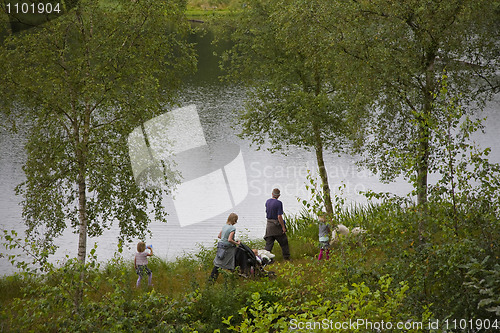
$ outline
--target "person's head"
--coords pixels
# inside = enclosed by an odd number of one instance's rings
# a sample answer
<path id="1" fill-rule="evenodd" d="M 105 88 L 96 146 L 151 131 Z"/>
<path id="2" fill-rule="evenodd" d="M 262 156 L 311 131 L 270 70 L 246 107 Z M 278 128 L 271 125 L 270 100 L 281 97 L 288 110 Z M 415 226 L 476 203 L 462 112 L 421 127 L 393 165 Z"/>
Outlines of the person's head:
<path id="1" fill-rule="evenodd" d="M 137 245 L 137 251 L 140 252 L 144 252 L 146 248 L 146 246 L 145 242 L 140 241 Z"/>
<path id="2" fill-rule="evenodd" d="M 227 223 L 227 224 L 231 224 L 232 225 L 236 224 L 238 219 L 238 215 L 236 213 L 232 213 L 228 216 Z"/>
<path id="3" fill-rule="evenodd" d="M 272 197 L 276 199 L 280 197 L 280 190 L 278 188 L 274 188 L 272 192 Z"/>

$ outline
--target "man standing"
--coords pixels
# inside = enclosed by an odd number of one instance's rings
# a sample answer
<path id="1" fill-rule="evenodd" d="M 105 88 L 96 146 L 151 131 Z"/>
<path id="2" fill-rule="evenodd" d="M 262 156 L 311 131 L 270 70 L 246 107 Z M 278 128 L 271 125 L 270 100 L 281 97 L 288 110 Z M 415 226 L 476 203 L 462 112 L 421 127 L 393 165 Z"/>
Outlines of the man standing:
<path id="1" fill-rule="evenodd" d="M 280 196 L 280 191 L 278 188 L 274 188 L 272 194 L 272 198 L 268 199 L 265 204 L 266 210 L 267 223 L 266 228 L 266 233 L 264 237 L 266 241 L 265 249 L 271 252 L 274 245 L 274 241 L 277 240 L 282 250 L 283 257 L 286 261 L 290 259 L 290 254 L 287 235 L 286 234 L 286 229 L 282 215 L 283 215 L 283 206 L 282 202 L 278 199 Z"/>

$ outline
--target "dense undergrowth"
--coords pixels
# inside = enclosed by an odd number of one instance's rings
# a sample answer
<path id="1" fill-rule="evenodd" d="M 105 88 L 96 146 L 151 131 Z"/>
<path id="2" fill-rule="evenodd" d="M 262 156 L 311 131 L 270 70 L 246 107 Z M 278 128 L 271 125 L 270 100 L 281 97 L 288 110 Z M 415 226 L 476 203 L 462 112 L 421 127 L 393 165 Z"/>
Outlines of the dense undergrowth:
<path id="1" fill-rule="evenodd" d="M 493 325 L 500 312 L 500 274 L 499 259 L 500 229 L 496 214 L 487 214 L 488 203 L 477 201 L 462 212 L 442 203 L 430 203 L 425 213 L 399 200 L 389 199 L 380 204 L 371 204 L 338 211 L 335 221 L 349 227 L 360 226 L 368 231 L 356 237 L 344 237 L 333 247 L 330 261 L 317 261 L 317 223 L 305 210 L 300 216 L 289 218 L 290 239 L 293 261 L 281 261 L 279 245 L 275 250 L 277 262 L 267 268 L 276 272 L 276 278 L 244 279 L 230 272 L 223 273 L 214 285 L 207 283 L 215 252 L 213 248 L 201 248 L 196 256 L 169 263 L 155 257 L 149 262 L 154 274 L 154 288 L 135 288 L 136 276 L 131 263 L 118 258 L 101 265 L 92 254 L 85 268 L 70 260 L 62 267 L 53 267 L 43 274 L 20 274 L 0 279 L 1 317 L 0 331 L 80 331 L 133 331 L 210 332 L 214 331 L 261 332 L 314 328 L 320 330 L 363 332 L 374 331 L 380 323 L 393 323 L 392 331 L 428 331 L 429 324 L 466 320 L 475 327 L 455 331 L 480 331 L 486 324 Z M 417 228 L 423 220 L 427 230 L 423 240 Z M 262 247 L 262 241 L 254 241 L 251 247 Z M 80 302 L 75 302 L 78 291 L 83 294 Z M 404 330 L 397 329 L 396 324 L 406 325 Z M 85 278 L 81 285 L 81 273 Z"/>

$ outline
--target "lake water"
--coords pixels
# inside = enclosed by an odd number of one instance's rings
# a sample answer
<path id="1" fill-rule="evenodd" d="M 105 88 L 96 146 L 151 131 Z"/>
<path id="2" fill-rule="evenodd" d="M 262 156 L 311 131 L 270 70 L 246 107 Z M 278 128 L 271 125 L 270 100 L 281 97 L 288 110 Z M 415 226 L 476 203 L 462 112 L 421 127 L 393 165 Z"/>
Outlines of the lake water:
<path id="1" fill-rule="evenodd" d="M 237 238 L 262 238 L 265 228 L 264 204 L 274 187 L 280 187 L 285 214 L 296 214 L 302 209 L 296 198 L 308 198 L 305 186 L 307 171 L 316 169 L 315 157 L 313 153 L 293 148 L 285 155 L 255 149 L 248 140 L 238 138 L 234 126 L 234 111 L 241 109 L 245 91 L 240 87 L 218 82 L 217 59 L 212 56 L 211 35 L 203 37 L 194 37 L 199 44 L 200 55 L 199 70 L 197 74 L 187 79 L 179 101 L 182 106 L 192 105 L 196 107 L 205 140 L 209 145 L 238 147 L 243 166 L 239 165 L 237 178 L 245 183 L 242 200 L 232 201 L 229 210 L 221 203 L 220 208 L 211 210 L 213 216 L 200 222 L 184 222 L 177 215 L 171 200 L 167 202 L 167 211 L 170 215 L 168 224 L 153 222 L 150 226 L 152 234 L 146 241 L 154 246 L 156 255 L 171 261 L 180 255 L 192 256 L 201 245 L 210 246 L 215 242 L 218 233 L 230 212 L 236 212 L 239 216 L 237 227 Z M 22 168 L 25 157 L 23 146 L 24 138 L 22 134 L 15 135 L 0 131 L 0 228 L 9 230 L 14 229 L 21 234 L 24 229 L 19 203 L 21 199 L 14 194 L 14 187 L 25 179 Z M 364 197 L 357 192 L 366 190 L 383 191 L 405 194 L 412 189 L 402 180 L 389 184 L 383 184 L 366 170 L 358 170 L 353 157 L 343 155 L 325 154 L 331 188 L 336 192 L 341 184 L 346 184 L 344 195 L 349 203 L 364 202 Z M 487 107 L 486 134 L 474 136 L 480 146 L 493 148 L 489 159 L 500 163 L 500 137 L 497 132 L 500 127 L 500 99 L 496 98 Z M 88 239 L 88 249 L 93 248 L 94 242 L 98 244 L 97 256 L 104 261 L 111 258 L 117 247 L 118 230 L 114 228 L 105 232 L 101 237 Z M 63 260 L 64 256 L 76 257 L 78 237 L 68 229 L 57 241 L 59 248 L 53 260 Z M 200 208 L 207 202 L 217 204 L 227 199 L 215 196 L 205 196 L 195 201 Z M 0 259 L 0 272 L 5 275 L 16 271 L 5 257 Z M 124 257 L 132 261 L 135 250 L 136 240 L 125 247 Z M 227 154 L 234 154 L 234 149 L 228 149 Z M 5 254 L 9 252 L 2 248 L 0 252 Z M 226 160 L 231 161 L 234 156 L 229 156 Z M 195 167 L 199 161 L 193 159 Z"/>

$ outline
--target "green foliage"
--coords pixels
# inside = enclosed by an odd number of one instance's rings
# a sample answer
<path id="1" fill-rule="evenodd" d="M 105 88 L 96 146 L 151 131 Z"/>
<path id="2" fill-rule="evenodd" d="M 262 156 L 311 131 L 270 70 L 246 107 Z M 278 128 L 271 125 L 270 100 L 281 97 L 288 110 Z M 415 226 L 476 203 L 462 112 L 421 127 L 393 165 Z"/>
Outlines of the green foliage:
<path id="1" fill-rule="evenodd" d="M 18 236 L 18 233 L 14 230 L 9 231 L 4 229 L 2 229 L 3 234 L 1 236 L 3 240 L 2 244 L 9 253 L 5 255 L 11 264 L 21 271 L 30 273 L 31 272 L 35 273 L 40 270 L 42 272 L 51 268 L 50 264 L 48 262 L 48 256 L 56 249 L 53 247 L 49 247 L 46 245 L 40 246 L 39 242 L 30 242 L 26 237 L 22 238 Z M 31 258 L 31 263 L 21 259 L 22 253 L 27 254 Z M 22 250 L 21 253 L 13 254 L 11 253 L 16 253 L 16 250 Z M 42 252 L 39 247 L 44 249 Z M 3 252 L 1 255 L 4 256 Z"/>
<path id="2" fill-rule="evenodd" d="M 468 270 L 466 274 L 467 280 L 465 286 L 472 291 L 473 304 L 477 304 L 477 308 L 476 311 L 484 316 L 484 311 L 491 313 L 491 318 L 498 318 L 500 315 L 500 266 L 497 262 L 498 258 L 492 261 L 490 257 L 486 257 L 482 262 L 474 259 L 464 267 Z M 494 263 L 492 268 L 492 263 Z"/>
<path id="3" fill-rule="evenodd" d="M 453 218 L 451 206 L 430 202 L 427 218 L 441 223 L 432 223 L 426 244 L 419 245 L 416 223 L 423 215 L 408 201 L 388 197 L 382 202 L 361 207 L 346 207 L 337 213 L 338 222 L 350 226 L 361 226 L 368 231 L 362 238 L 345 238 L 331 249 L 330 260 L 318 262 L 316 258 L 317 227 L 312 218 L 306 215 L 286 218 L 294 225 L 290 238 L 293 262 L 276 262 L 268 268 L 276 273 L 276 279 L 240 279 L 237 274 L 224 271 L 215 284 L 207 284 L 215 248 L 203 248 L 198 256 L 181 258 L 170 264 L 155 257 L 150 263 L 154 276 L 154 289 L 134 288 L 136 276 L 131 264 L 118 257 L 105 265 L 99 264 L 94 257 L 83 267 L 77 260 L 69 260 L 60 267 L 46 266 L 45 272 L 3 279 L 0 284 L 2 288 L 21 288 L 18 292 L 2 293 L 1 326 L 6 331 L 42 330 L 75 331 L 149 330 L 183 332 L 243 331 L 254 332 L 274 330 L 287 331 L 296 326 L 325 319 L 333 324 L 360 319 L 373 322 L 427 322 L 431 319 L 495 319 L 498 303 L 500 225 L 490 214 L 475 211 L 477 206 L 471 206 L 458 234 L 448 225 Z M 80 290 L 84 291 L 81 301 L 75 305 L 75 294 Z M 408 332 L 426 331 L 413 326 Z M 360 326 L 358 332 L 370 331 Z M 83 272 L 85 280 L 79 279 Z M 482 218 L 481 227 L 476 227 Z"/>
<path id="4" fill-rule="evenodd" d="M 301 203 L 303 208 L 308 215 L 318 217 L 322 215 L 328 220 L 338 220 L 342 211 L 345 209 L 346 201 L 343 195 L 346 186 L 344 183 L 338 187 L 338 192 L 334 192 L 333 195 L 329 194 L 329 199 L 332 205 L 333 210 L 331 214 L 327 214 L 326 204 L 327 205 L 326 195 L 324 191 L 324 187 L 318 185 L 323 181 L 317 178 L 310 170 L 307 170 L 305 190 L 309 193 L 309 197 L 307 199 L 297 198 L 298 202 Z M 319 170 L 317 174 L 320 174 Z"/>
<path id="5" fill-rule="evenodd" d="M 129 267 L 119 259 L 115 259 L 104 268 L 98 263 L 93 249 L 88 263 L 84 264 L 75 259 L 69 259 L 58 268 L 48 269 L 46 274 L 25 274 L 20 297 L 12 299 L 8 308 L 2 309 L 2 313 L 5 317 L 1 324 L 8 330 L 33 331 L 93 331 L 97 330 L 106 331 L 120 331 L 133 327 L 135 332 L 155 327 L 170 327 L 163 319 L 168 311 L 163 308 L 169 306 L 168 298 L 157 294 L 153 291 L 143 294 L 135 295 L 132 285 L 129 281 Z M 77 293 L 83 293 L 83 298 L 78 297 Z M 85 279 L 80 279 L 83 274 Z"/>
<path id="6" fill-rule="evenodd" d="M 412 287 L 405 304 L 417 311 L 423 306 L 432 304 L 434 314 L 439 318 L 491 318 L 485 312 L 476 310 L 481 298 L 476 294 L 483 287 L 472 277 L 486 276 L 494 270 L 492 258 L 498 258 L 499 250 L 497 245 L 500 228 L 496 217 L 488 218 L 489 214 L 484 214 L 484 208 L 476 212 L 476 207 L 470 205 L 460 224 L 459 232 L 455 233 L 453 205 L 429 204 L 429 210 L 424 217 L 421 211 L 410 205 L 402 206 L 401 201 L 388 199 L 379 205 L 374 205 L 369 209 L 353 209 L 348 220 L 352 220 L 355 214 L 369 232 L 363 241 L 368 248 L 366 252 L 372 258 L 371 274 L 381 274 L 388 273 L 397 280 L 407 281 Z M 425 243 L 420 244 L 417 226 L 422 219 L 430 221 Z M 484 262 L 483 271 L 470 263 Z"/>
<path id="7" fill-rule="evenodd" d="M 26 180 L 17 189 L 23 196 L 23 216 L 30 241 L 37 241 L 41 251 L 51 250 L 52 241 L 68 227 L 78 230 L 80 237 L 78 253 L 80 259 L 85 260 L 86 236 L 97 236 L 114 223 L 119 225 L 121 240 L 143 235 L 147 232 L 150 218 L 153 214 L 157 220 L 166 220 L 161 204 L 162 191 L 139 188 L 134 180 L 130 166 L 127 139 L 132 130 L 154 116 L 164 112 L 166 107 L 171 104 L 182 75 L 194 67 L 195 60 L 192 46 L 185 41 L 189 27 L 183 15 L 185 3 L 181 1 L 134 1 L 120 0 L 109 2 L 80 0 L 75 7 L 57 19 L 23 33 L 10 35 L 3 42 L 0 49 L 0 60 L 3 82 L 0 92 L 2 103 L 2 117 L 27 131 L 27 159 L 24 169 Z"/>
<path id="8" fill-rule="evenodd" d="M 288 233 L 291 239 L 296 240 L 300 242 L 307 243 L 317 241 L 318 236 L 317 225 L 317 216 L 310 213 L 306 210 L 302 208 L 302 211 L 296 216 L 291 217 L 287 216 L 286 221 Z"/>
<path id="9" fill-rule="evenodd" d="M 423 203 L 427 201 L 428 175 L 443 163 L 438 151 L 444 147 L 436 137 L 440 128 L 452 127 L 452 134 L 457 128 L 457 118 L 450 122 L 451 110 L 438 107 L 437 97 L 442 87 L 441 74 L 446 70 L 449 82 L 447 98 L 452 102 L 459 103 L 466 109 L 468 114 L 481 109 L 495 91 L 495 74 L 498 58 L 490 52 L 498 53 L 498 45 L 494 45 L 498 35 L 496 29 L 498 18 L 491 1 L 428 1 L 424 7 L 419 1 L 407 3 L 382 1 L 354 2 L 344 7 L 346 18 L 344 28 L 346 32 L 344 43 L 346 49 L 360 65 L 362 75 L 375 81 L 372 86 L 377 92 L 376 107 L 366 133 L 368 139 L 364 150 L 365 164 L 385 181 L 391 181 L 401 174 L 414 185 L 418 202 Z M 475 54 L 483 54 L 478 58 Z"/>
<path id="10" fill-rule="evenodd" d="M 391 287 L 392 279 L 385 275 L 379 280 L 377 288 L 371 289 L 364 284 L 353 284 L 351 288 L 344 286 L 335 302 L 326 295 L 317 294 L 313 289 L 306 300 L 299 304 L 278 302 L 264 302 L 258 293 L 251 294 L 252 304 L 241 309 L 240 313 L 243 317 L 243 321 L 236 326 L 232 324 L 232 317 L 228 317 L 223 321 L 232 331 L 243 332 L 263 332 L 274 331 L 285 332 L 294 331 L 298 328 L 307 329 L 314 331 L 344 331 L 345 327 L 335 327 L 335 323 L 355 322 L 362 317 L 368 322 L 397 322 L 405 319 L 406 313 L 401 311 L 406 291 L 410 288 L 404 283 L 396 287 Z M 367 331 L 366 327 L 360 324 L 354 326 L 353 332 L 363 332 Z M 425 312 L 422 319 L 426 322 L 430 315 L 430 312 Z M 320 323 L 320 325 L 308 326 L 312 323 Z M 416 329 L 407 332 L 416 332 L 420 330 Z"/>
<path id="11" fill-rule="evenodd" d="M 198 250 L 195 255 L 197 260 L 202 263 L 206 267 L 204 268 L 208 269 L 213 267 L 213 259 L 215 258 L 216 252 L 216 245 L 218 241 L 216 239 L 213 246 L 209 247 L 201 246 L 198 247 Z"/>

